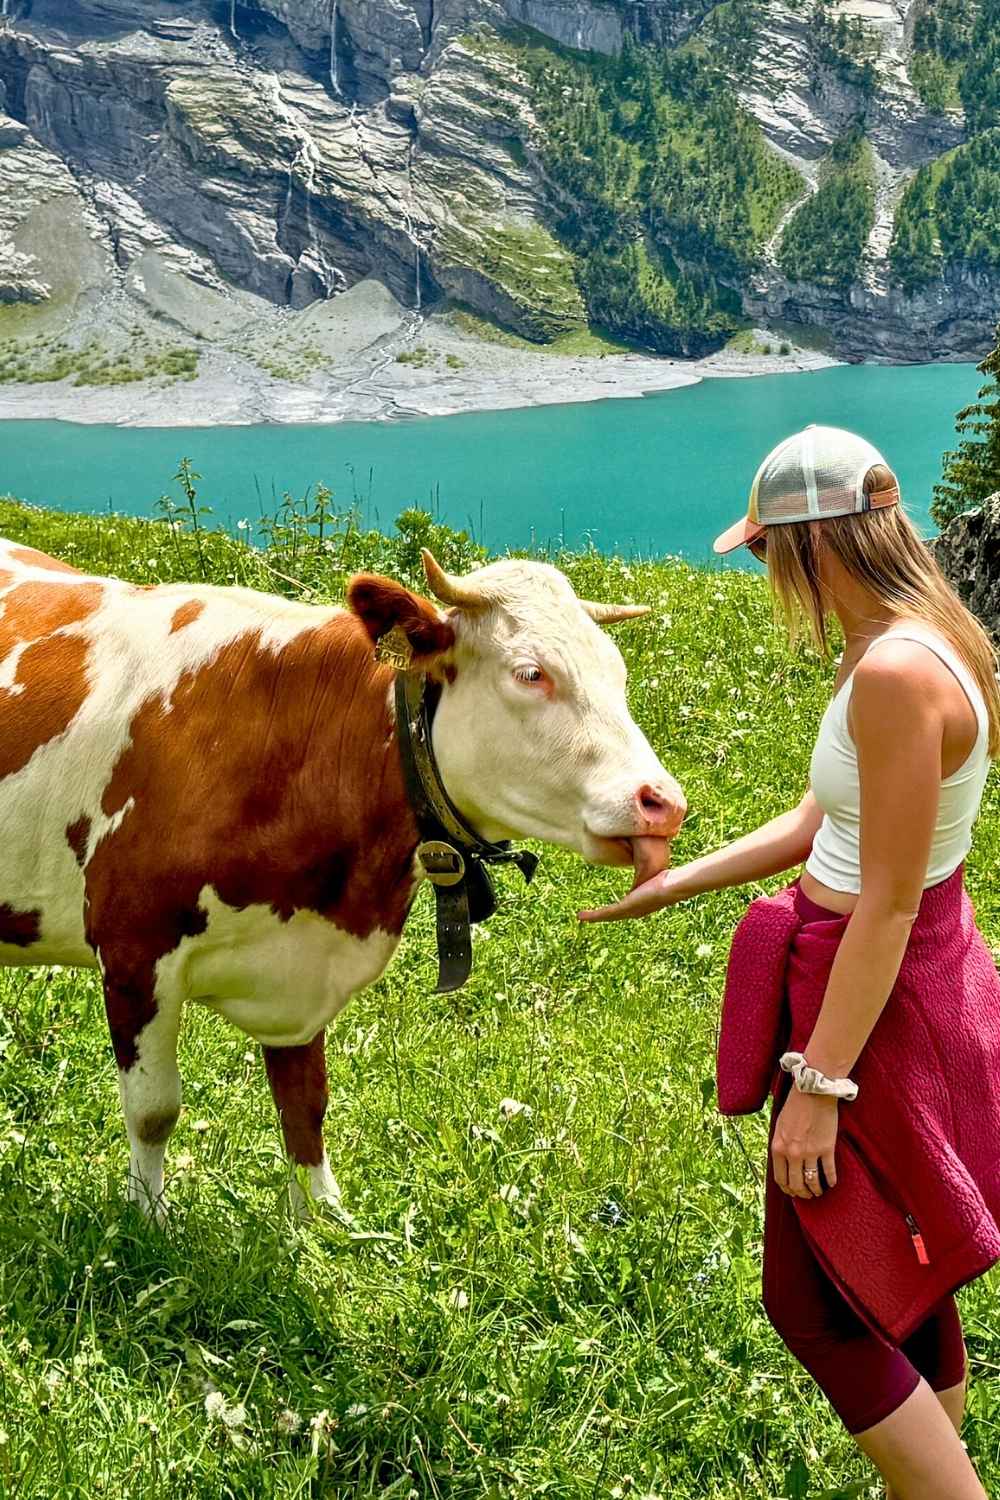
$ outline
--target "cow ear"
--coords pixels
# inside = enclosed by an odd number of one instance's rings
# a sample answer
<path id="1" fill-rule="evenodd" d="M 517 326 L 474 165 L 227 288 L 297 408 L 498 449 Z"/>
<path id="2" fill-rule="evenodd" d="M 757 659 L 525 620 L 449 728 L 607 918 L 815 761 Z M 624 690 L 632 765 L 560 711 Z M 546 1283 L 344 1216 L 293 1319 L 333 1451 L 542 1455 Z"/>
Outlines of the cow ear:
<path id="1" fill-rule="evenodd" d="M 362 574 L 352 578 L 347 591 L 347 605 L 360 618 L 375 645 L 395 629 L 404 636 L 416 663 L 427 664 L 432 657 L 448 652 L 455 643 L 455 630 L 430 601 L 412 592 L 397 582 L 378 575 Z"/>

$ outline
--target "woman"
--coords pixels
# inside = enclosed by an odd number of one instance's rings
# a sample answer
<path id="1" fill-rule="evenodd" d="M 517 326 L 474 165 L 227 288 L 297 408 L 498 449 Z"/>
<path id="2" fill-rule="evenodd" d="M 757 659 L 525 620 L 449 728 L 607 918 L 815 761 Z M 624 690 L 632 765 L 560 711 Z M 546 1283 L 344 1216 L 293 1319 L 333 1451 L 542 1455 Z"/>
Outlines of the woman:
<path id="1" fill-rule="evenodd" d="M 762 561 L 793 636 L 805 622 L 819 648 L 826 651 L 830 618 L 839 620 L 846 646 L 811 761 L 811 788 L 797 807 L 717 852 L 656 876 L 613 906 L 580 914 L 591 921 L 643 916 L 702 892 L 754 882 L 805 863 L 789 892 L 754 903 L 734 943 L 727 997 L 776 957 L 756 957 L 767 920 L 787 919 L 787 953 L 778 954 L 782 1031 L 763 1039 L 774 1095 L 764 1235 L 764 1308 L 786 1343 L 816 1379 L 896 1500 L 981 1500 L 985 1493 L 959 1438 L 965 1396 L 965 1349 L 953 1291 L 1000 1257 L 1000 984 L 962 889 L 962 868 L 992 757 L 1000 746 L 1000 707 L 995 654 L 983 630 L 954 595 L 901 508 L 895 476 L 871 444 L 838 429 L 811 427 L 782 443 L 764 460 L 753 484 L 748 515 L 718 539 L 719 553 L 745 544 Z"/>

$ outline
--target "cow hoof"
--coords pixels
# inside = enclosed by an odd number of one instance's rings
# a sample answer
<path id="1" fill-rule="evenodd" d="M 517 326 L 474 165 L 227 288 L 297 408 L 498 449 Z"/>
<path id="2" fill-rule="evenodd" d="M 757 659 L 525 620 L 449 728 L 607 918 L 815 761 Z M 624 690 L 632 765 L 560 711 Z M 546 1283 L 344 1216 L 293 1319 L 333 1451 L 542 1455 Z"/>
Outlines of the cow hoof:
<path id="1" fill-rule="evenodd" d="M 356 1222 L 343 1205 L 339 1192 L 323 1191 L 311 1192 L 295 1178 L 289 1183 L 289 1205 L 292 1217 L 301 1222 L 307 1222 L 319 1216 L 328 1221 L 334 1221 L 349 1228 L 356 1228 Z"/>

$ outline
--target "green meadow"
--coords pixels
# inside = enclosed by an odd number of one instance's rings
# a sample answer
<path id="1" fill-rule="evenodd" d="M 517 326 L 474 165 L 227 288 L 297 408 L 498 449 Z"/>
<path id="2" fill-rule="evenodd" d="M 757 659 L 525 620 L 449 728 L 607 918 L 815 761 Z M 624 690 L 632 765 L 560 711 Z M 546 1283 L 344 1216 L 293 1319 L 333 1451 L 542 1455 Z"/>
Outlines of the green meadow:
<path id="1" fill-rule="evenodd" d="M 729 935 L 752 889 L 705 897 L 642 923 L 582 928 L 575 912 L 621 891 L 629 877 L 547 850 L 533 886 L 501 874 L 502 907 L 476 939 L 474 977 L 458 994 L 436 996 L 430 895 L 420 895 L 399 955 L 383 981 L 353 1001 L 327 1035 L 331 1094 L 326 1140 L 351 1219 L 290 1220 L 277 1124 L 258 1051 L 246 1037 L 192 1007 L 181 1040 L 185 1106 L 168 1155 L 169 1226 L 149 1228 L 122 1200 L 128 1156 L 98 979 L 88 971 L 29 969 L 0 972 L 0 1496 L 28 1500 L 369 1497 L 403 1500 L 816 1500 L 877 1494 L 853 1446 L 767 1324 L 757 1302 L 766 1120 L 723 1120 L 714 1107 L 714 1048 Z M 683 861 L 753 827 L 799 797 L 833 668 L 808 653 L 791 654 L 772 618 L 766 582 L 750 573 L 700 571 L 676 560 L 630 564 L 592 554 L 554 557 L 584 596 L 649 602 L 653 616 L 615 629 L 629 667 L 632 710 L 687 793 L 691 811 L 674 856 Z M 189 577 L 337 600 L 350 573 L 368 567 L 417 583 L 421 542 L 457 571 L 480 556 L 471 542 L 410 511 L 391 538 L 363 530 L 323 492 L 284 506 L 256 547 L 210 528 L 191 475 L 188 501 L 156 522 L 75 516 L 0 503 L 0 530 L 89 569 L 145 582 Z M 961 1294 L 973 1374 L 967 1440 L 988 1488 L 1000 1488 L 1000 1348 L 993 1276 Z M 1000 944 L 1000 804 L 992 782 L 968 879 L 987 937 Z"/>

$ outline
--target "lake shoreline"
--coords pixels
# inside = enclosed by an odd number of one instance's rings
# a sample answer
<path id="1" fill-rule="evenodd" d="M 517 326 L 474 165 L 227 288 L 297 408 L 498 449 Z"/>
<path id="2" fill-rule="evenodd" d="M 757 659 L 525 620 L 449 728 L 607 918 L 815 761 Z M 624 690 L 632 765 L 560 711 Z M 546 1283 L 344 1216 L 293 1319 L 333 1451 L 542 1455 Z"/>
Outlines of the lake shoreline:
<path id="1" fill-rule="evenodd" d="M 417 507 L 493 549 L 584 547 L 628 557 L 682 554 L 692 561 L 707 560 L 713 538 L 745 508 L 749 483 L 764 454 L 787 434 L 813 422 L 845 427 L 869 438 L 894 463 L 910 513 L 921 527 L 928 525 L 930 499 L 941 472 L 941 454 L 954 444 L 954 414 L 973 400 L 981 380 L 974 364 L 891 367 L 843 365 L 815 371 L 810 379 L 699 379 L 659 399 L 540 405 L 513 410 L 470 412 L 461 419 L 307 424 L 205 425 L 206 412 L 193 413 L 191 427 L 136 427 L 33 420 L 3 428 L 0 491 L 55 509 L 154 515 L 163 493 L 182 499 L 174 478 L 183 455 L 197 471 L 198 504 L 210 508 L 216 523 L 245 533 L 282 510 L 286 496 L 307 497 L 321 484 L 332 493 L 338 514 L 387 533 L 403 511 Z"/>
<path id="2" fill-rule="evenodd" d="M 729 347 L 698 360 L 670 359 L 634 352 L 576 355 L 531 350 L 471 335 L 446 314 L 421 315 L 398 308 L 360 287 L 338 299 L 338 335 L 325 367 L 298 381 L 275 378 L 259 361 L 213 346 L 201 350 L 198 373 L 192 380 L 99 386 L 30 383 L 0 387 L 0 420 L 50 420 L 129 427 L 201 427 L 389 421 L 640 397 L 695 385 L 708 378 L 736 378 L 810 372 L 843 363 L 824 353 L 790 346 L 787 354 L 742 353 Z"/>

